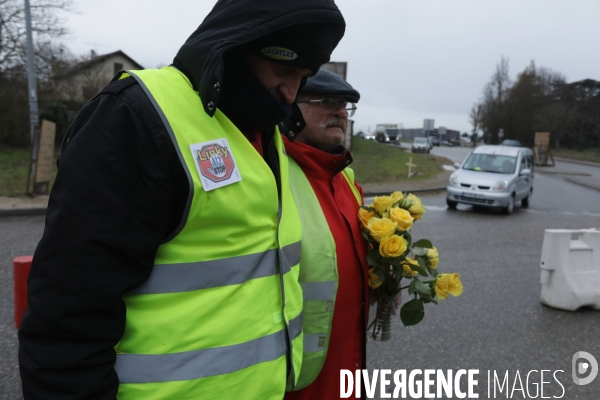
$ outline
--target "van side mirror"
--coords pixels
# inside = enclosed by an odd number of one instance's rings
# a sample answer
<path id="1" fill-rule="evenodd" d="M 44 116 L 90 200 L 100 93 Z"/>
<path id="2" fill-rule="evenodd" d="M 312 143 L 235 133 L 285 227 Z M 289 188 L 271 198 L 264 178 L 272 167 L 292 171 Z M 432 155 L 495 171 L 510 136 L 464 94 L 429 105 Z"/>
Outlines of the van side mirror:
<path id="1" fill-rule="evenodd" d="M 455 169 L 459 169 L 460 168 L 460 164 L 459 162 L 455 162 L 453 165 Z"/>
<path id="2" fill-rule="evenodd" d="M 531 170 L 526 168 L 527 169 L 523 169 L 520 173 L 520 175 L 527 175 L 531 174 Z"/>

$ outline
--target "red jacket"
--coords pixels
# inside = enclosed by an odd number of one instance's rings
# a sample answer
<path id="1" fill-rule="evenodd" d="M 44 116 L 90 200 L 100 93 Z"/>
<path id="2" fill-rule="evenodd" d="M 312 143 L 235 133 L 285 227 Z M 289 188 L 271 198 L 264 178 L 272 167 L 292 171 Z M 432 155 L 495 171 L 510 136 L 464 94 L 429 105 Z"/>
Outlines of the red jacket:
<path id="1" fill-rule="evenodd" d="M 340 369 L 347 369 L 352 371 L 363 368 L 366 364 L 366 324 L 368 315 L 367 262 L 367 244 L 361 233 L 358 218 L 359 205 L 347 182 L 340 172 L 352 161 L 350 154 L 340 146 L 341 152 L 327 153 L 302 143 L 285 141 L 285 147 L 288 155 L 298 163 L 307 177 L 321 206 L 336 244 L 337 264 L 339 281 L 330 340 L 327 355 L 323 369 L 315 381 L 306 388 L 296 392 L 287 393 L 285 399 L 291 400 L 306 399 L 332 399 L 339 398 L 340 390 Z M 360 192 L 362 198 L 362 188 L 357 185 Z"/>

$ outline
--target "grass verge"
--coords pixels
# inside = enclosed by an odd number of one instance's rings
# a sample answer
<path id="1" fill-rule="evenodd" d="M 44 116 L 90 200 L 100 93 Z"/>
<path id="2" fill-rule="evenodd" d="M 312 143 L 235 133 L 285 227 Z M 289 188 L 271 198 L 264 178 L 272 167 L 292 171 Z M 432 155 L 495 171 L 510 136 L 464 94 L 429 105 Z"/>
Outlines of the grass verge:
<path id="1" fill-rule="evenodd" d="M 350 166 L 355 171 L 356 181 L 364 183 L 378 183 L 404 181 L 408 180 L 408 168 L 407 164 L 412 156 L 412 163 L 417 166 L 412 168 L 417 174 L 409 179 L 412 180 L 423 180 L 432 178 L 442 171 L 441 164 L 453 164 L 445 158 L 433 155 L 415 154 L 407 152 L 402 148 L 397 146 L 392 146 L 357 137 L 354 137 L 352 143 L 352 154 L 355 162 Z"/>
<path id="2" fill-rule="evenodd" d="M 31 150 L 24 148 L 11 148 L 7 149 L 0 149 L 0 196 L 7 196 L 11 197 L 24 195 L 26 194 L 27 176 L 29 171 L 31 155 Z M 60 151 L 56 150 L 53 164 L 52 178 L 50 184 L 50 188 L 54 182 L 57 170 L 56 163 L 56 159 Z"/>
<path id="3" fill-rule="evenodd" d="M 552 156 L 568 159 L 572 159 L 582 161 L 588 161 L 600 163 L 600 151 L 597 147 L 592 149 L 587 149 L 582 151 L 570 149 L 551 150 Z"/>
<path id="4" fill-rule="evenodd" d="M 354 160 L 352 167 L 355 172 L 356 180 L 360 182 L 379 183 L 403 181 L 408 180 L 407 176 L 409 160 L 412 156 L 412 163 L 416 165 L 416 175 L 410 178 L 411 181 L 428 179 L 437 175 L 441 170 L 440 163 L 452 164 L 449 160 L 431 155 L 427 157 L 425 155 L 408 153 L 400 147 L 383 144 L 361 138 L 353 137 L 352 153 Z M 0 196 L 19 196 L 25 194 L 31 153 L 30 149 L 13 149 L 0 149 Z M 54 160 L 52 179 L 50 183 L 50 189 L 54 182 L 57 170 L 56 162 L 59 152 L 57 149 Z"/>

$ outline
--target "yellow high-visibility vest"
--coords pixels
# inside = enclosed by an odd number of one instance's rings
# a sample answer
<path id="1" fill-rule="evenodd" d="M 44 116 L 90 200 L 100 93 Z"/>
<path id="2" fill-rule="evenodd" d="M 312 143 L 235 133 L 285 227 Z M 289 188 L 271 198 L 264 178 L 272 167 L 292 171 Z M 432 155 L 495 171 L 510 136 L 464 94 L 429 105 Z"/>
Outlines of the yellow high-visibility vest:
<path id="1" fill-rule="evenodd" d="M 295 388 L 288 387 L 288 390 L 300 390 L 310 385 L 318 376 L 322 369 L 326 359 L 332 326 L 337 291 L 339 284 L 337 265 L 336 244 L 317 197 L 308 179 L 300 167 L 294 160 L 290 158 L 289 169 L 291 190 L 300 215 L 303 231 L 299 281 L 302 287 L 304 304 L 303 323 L 304 351 L 300 376 Z M 341 172 L 359 204 L 363 203 L 359 192 L 354 183 L 354 173 L 349 167 Z"/>
<path id="2" fill-rule="evenodd" d="M 288 162 L 278 130 L 274 127 L 280 165 L 281 197 L 271 169 L 232 122 L 218 110 L 212 119 L 205 113 L 199 97 L 184 74 L 172 66 L 157 70 L 127 71 L 121 78 L 131 75 L 137 80 L 149 97 L 170 134 L 188 177 L 192 189 L 180 229 L 173 238 L 159 247 L 152 272 L 147 281 L 124 296 L 127 314 L 124 335 L 116 347 L 117 357 L 115 368 L 120 382 L 118 399 L 282 399 L 288 381 L 297 382 L 303 348 L 302 325 L 302 292 L 298 281 L 301 235 L 301 226 L 288 184 Z M 226 185 L 211 190 L 213 179 Z M 287 356 L 292 359 L 288 372 Z"/>

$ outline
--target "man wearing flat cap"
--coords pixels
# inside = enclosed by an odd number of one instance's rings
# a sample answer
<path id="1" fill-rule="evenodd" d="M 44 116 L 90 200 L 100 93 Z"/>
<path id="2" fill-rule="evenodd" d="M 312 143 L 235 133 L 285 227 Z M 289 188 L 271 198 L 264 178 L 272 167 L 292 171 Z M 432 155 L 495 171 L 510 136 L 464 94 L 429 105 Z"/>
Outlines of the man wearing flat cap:
<path id="1" fill-rule="evenodd" d="M 353 160 L 349 152 L 342 144 L 348 124 L 348 117 L 354 114 L 360 95 L 351 85 L 334 73 L 321 69 L 315 76 L 311 77 L 300 91 L 297 100 L 307 125 L 294 142 L 285 140 L 285 147 L 290 158 L 290 185 L 300 216 L 303 231 L 299 278 L 304 298 L 303 326 L 304 334 L 304 350 L 301 374 L 295 391 L 286 393 L 287 400 L 339 398 L 340 369 L 355 370 L 365 368 L 365 337 L 368 308 L 367 293 L 367 244 L 361 233 L 357 212 L 362 202 L 362 189 L 355 183 L 352 170 L 348 167 Z"/>
<path id="2" fill-rule="evenodd" d="M 172 65 L 157 70 L 123 71 L 82 109 L 67 133 L 61 153 L 57 178 L 51 193 L 43 237 L 35 252 L 28 287 L 29 305 L 21 324 L 19 357 L 24 399 L 162 400 L 207 399 L 280 400 L 298 381 L 303 353 L 302 318 L 303 297 L 298 279 L 301 242 L 301 225 L 288 183 L 288 161 L 281 138 L 295 139 L 305 124 L 295 98 L 306 78 L 317 73 L 344 34 L 345 22 L 333 0 L 220 0 L 177 52 Z"/>

